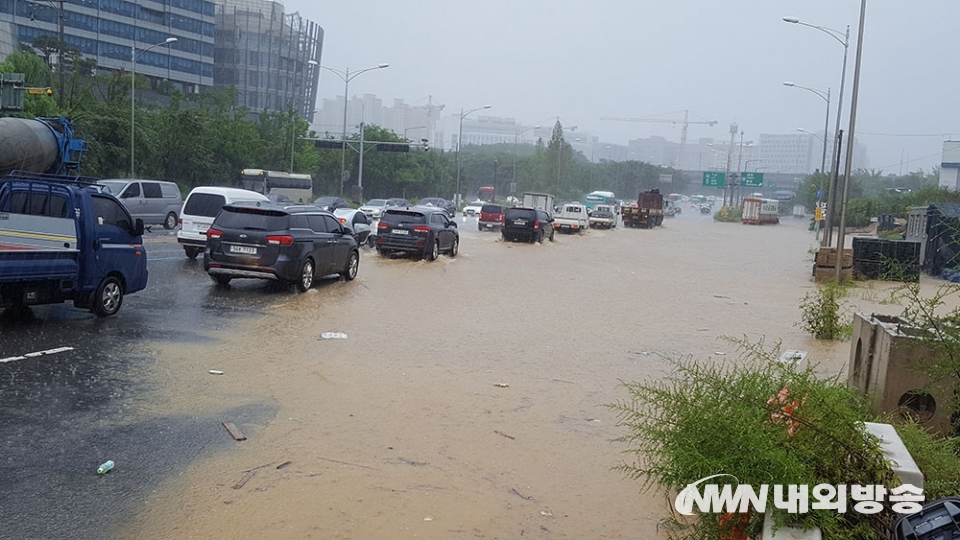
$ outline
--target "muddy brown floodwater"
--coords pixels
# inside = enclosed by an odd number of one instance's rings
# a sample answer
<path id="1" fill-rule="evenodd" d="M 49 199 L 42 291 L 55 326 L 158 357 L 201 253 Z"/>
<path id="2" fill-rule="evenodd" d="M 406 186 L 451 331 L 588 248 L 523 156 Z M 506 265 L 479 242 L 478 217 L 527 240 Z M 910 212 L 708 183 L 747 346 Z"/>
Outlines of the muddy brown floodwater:
<path id="1" fill-rule="evenodd" d="M 811 280 L 813 235 L 798 221 L 763 227 L 716 223 L 700 215 L 668 219 L 660 229 L 596 231 L 539 245 L 501 242 L 498 234 L 476 232 L 475 219 L 461 220 L 461 254 L 453 260 L 445 255 L 435 262 L 380 258 L 366 250 L 355 282 L 324 281 L 305 295 L 291 295 L 267 315 L 213 336 L 215 344 L 154 344 L 157 393 L 145 398 L 142 415 L 201 415 L 242 405 L 269 404 L 279 411 L 268 423 L 237 425 L 248 439 L 198 461 L 158 487 L 119 537 L 146 539 L 226 538 L 317 539 L 588 538 L 654 538 L 658 522 L 669 515 L 664 495 L 641 492 L 641 484 L 611 469 L 629 457 L 614 439 L 624 434 L 605 405 L 626 396 L 619 382 L 662 376 L 665 356 L 730 359 L 737 353 L 720 335 L 782 342 L 784 348 L 805 350 L 826 376 L 844 370 L 850 344 L 814 341 L 798 328 L 800 299 L 815 288 Z M 851 301 L 876 310 L 884 285 L 858 289 Z M 342 332 L 348 339 L 320 339 L 323 332 Z M 234 488 L 251 468 L 255 473 L 238 489 Z M 225 371 L 223 376 L 207 375 L 209 368 Z"/>

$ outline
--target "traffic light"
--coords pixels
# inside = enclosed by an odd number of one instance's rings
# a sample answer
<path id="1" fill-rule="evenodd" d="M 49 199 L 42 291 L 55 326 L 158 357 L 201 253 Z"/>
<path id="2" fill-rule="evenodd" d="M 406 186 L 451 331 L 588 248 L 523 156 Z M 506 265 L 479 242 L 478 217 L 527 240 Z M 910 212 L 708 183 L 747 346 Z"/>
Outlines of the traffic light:
<path id="1" fill-rule="evenodd" d="M 317 140 L 314 147 L 318 148 L 341 149 L 343 148 L 343 142 L 338 140 Z"/>
<path id="2" fill-rule="evenodd" d="M 421 138 L 420 143 L 421 148 L 424 152 L 429 150 L 429 143 L 427 138 Z"/>
<path id="3" fill-rule="evenodd" d="M 403 144 L 381 143 L 377 143 L 376 149 L 381 152 L 409 152 L 409 145 Z"/>

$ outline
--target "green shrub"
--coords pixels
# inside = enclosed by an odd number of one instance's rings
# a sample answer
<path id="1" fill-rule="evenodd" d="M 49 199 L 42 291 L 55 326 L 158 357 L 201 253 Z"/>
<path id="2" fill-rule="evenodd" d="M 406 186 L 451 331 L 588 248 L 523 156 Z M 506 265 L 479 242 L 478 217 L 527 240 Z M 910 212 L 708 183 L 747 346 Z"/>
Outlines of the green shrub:
<path id="1" fill-rule="evenodd" d="M 846 225 L 849 227 L 865 227 L 870 224 L 871 220 L 876 214 L 875 202 L 871 199 L 863 198 L 858 198 L 848 202 L 846 217 Z"/>
<path id="2" fill-rule="evenodd" d="M 849 319 L 848 315 L 849 307 L 842 299 L 846 294 L 847 287 L 834 281 L 828 281 L 821 285 L 815 295 L 806 294 L 801 301 L 800 306 L 802 317 L 800 325 L 804 331 L 819 339 L 844 339 L 849 338 L 852 332 L 852 324 L 842 322 Z"/>
<path id="3" fill-rule="evenodd" d="M 643 488 L 667 492 L 670 500 L 689 484 L 714 474 L 730 474 L 740 483 L 755 486 L 781 484 L 888 484 L 892 478 L 876 439 L 865 434 L 863 402 L 839 379 L 820 380 L 811 370 L 795 371 L 777 362 L 779 346 L 771 350 L 739 340 L 741 356 L 733 365 L 717 365 L 688 358 L 670 361 L 672 375 L 642 382 L 623 383 L 629 397 L 610 406 L 618 415 L 618 425 L 627 429 L 628 434 L 618 439 L 629 447 L 625 452 L 635 459 L 616 468 L 628 477 L 644 481 Z M 811 509 L 807 514 L 791 514 L 773 507 L 772 487 L 767 505 L 778 525 L 797 523 L 806 527 L 820 527 L 825 538 L 862 539 L 884 538 L 893 516 L 886 512 L 874 515 Z M 689 539 L 718 537 L 718 514 L 700 514 L 693 520 L 675 520 L 677 537 Z M 763 516 L 751 513 L 747 527 L 752 535 L 759 532 Z M 710 481 L 737 486 L 729 476 Z"/>
<path id="4" fill-rule="evenodd" d="M 908 422 L 895 425 L 897 431 L 909 452 L 924 475 L 924 489 L 926 500 L 931 501 L 950 496 L 957 496 L 960 492 L 960 438 L 937 438 L 914 422 Z"/>

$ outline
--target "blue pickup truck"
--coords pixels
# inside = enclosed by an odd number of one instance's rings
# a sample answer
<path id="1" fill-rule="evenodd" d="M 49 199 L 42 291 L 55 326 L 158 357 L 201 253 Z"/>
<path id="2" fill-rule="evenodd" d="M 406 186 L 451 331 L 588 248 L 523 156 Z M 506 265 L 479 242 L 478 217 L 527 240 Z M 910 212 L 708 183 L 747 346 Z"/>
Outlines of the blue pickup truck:
<path id="1" fill-rule="evenodd" d="M 61 303 L 70 300 L 77 307 L 91 310 L 96 316 L 105 317 L 118 313 L 125 295 L 144 289 L 147 281 L 146 253 L 142 243 L 143 224 L 140 219 L 134 220 L 119 201 L 96 185 L 94 179 L 35 173 L 15 172 L 0 179 L 0 308 L 21 310 L 30 305 Z"/>

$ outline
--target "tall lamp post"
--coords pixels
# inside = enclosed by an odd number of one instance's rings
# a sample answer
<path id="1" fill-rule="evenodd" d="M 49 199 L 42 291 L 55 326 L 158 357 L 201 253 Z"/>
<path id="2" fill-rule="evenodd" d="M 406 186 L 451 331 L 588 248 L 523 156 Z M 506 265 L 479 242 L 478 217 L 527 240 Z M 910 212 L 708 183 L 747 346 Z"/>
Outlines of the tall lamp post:
<path id="1" fill-rule="evenodd" d="M 513 151 L 513 161 L 512 184 L 516 185 L 516 179 L 517 153 L 518 143 L 520 135 L 528 131 L 538 129 L 542 126 L 537 125 L 518 131 L 515 135 L 515 139 Z"/>
<path id="2" fill-rule="evenodd" d="M 320 67 L 333 73 L 343 80 L 345 85 L 344 94 L 343 130 L 341 139 L 342 143 L 340 192 L 342 197 L 345 178 L 346 133 L 347 121 L 348 93 L 349 82 L 354 78 L 365 72 L 389 67 L 388 63 L 381 63 L 376 66 L 368 67 L 352 73 L 348 68 L 342 71 L 322 65 Z"/>
<path id="3" fill-rule="evenodd" d="M 840 150 L 839 137 L 840 127 L 848 52 L 850 28 L 848 24 L 844 33 L 827 27 L 809 24 L 801 21 L 795 17 L 782 17 L 785 22 L 813 28 L 827 34 L 841 44 L 844 48 L 843 61 L 834 135 L 833 152 L 831 160 L 831 167 L 835 170 L 831 171 L 830 187 L 829 187 L 825 227 L 827 231 L 822 241 L 822 247 L 830 247 L 832 239 L 832 216 L 836 199 L 837 184 L 839 171 L 836 165 Z"/>
<path id="4" fill-rule="evenodd" d="M 136 67 L 136 60 L 139 55 L 144 53 L 153 48 L 164 45 L 167 45 L 178 41 L 177 37 L 168 37 L 165 41 L 151 45 L 143 49 L 138 53 L 136 47 L 136 41 L 134 40 L 131 46 L 131 123 L 130 143 L 131 145 L 130 152 L 130 178 L 135 178 L 135 156 L 134 152 L 135 144 L 135 89 Z"/>
<path id="5" fill-rule="evenodd" d="M 830 113 L 830 102 L 831 90 L 829 86 L 826 92 L 816 89 L 799 85 L 792 82 L 784 82 L 784 86 L 799 88 L 810 92 L 825 100 L 826 104 L 826 111 L 824 133 L 822 140 L 823 142 L 823 146 L 822 161 L 820 171 L 821 173 L 825 173 L 826 154 L 826 141 L 828 137 L 828 129 Z M 798 131 L 803 131 L 802 129 Z"/>
<path id="6" fill-rule="evenodd" d="M 837 248 L 836 281 L 841 282 L 842 277 L 841 270 L 842 266 L 840 262 L 845 242 L 845 229 L 849 192 L 850 175 L 855 144 L 855 125 L 859 85 L 865 16 L 866 0 L 861 0 L 856 59 L 855 64 L 851 106 L 847 136 L 847 145 L 845 165 L 843 191 Z"/>
<path id="7" fill-rule="evenodd" d="M 460 150 L 462 143 L 462 130 L 464 118 L 470 114 L 479 110 L 492 108 L 490 104 L 465 111 L 461 110 L 459 122 L 459 129 L 457 142 L 456 159 L 457 163 L 456 186 L 456 192 L 454 197 L 459 205 L 461 196 L 460 189 L 460 181 L 461 163 Z"/>

